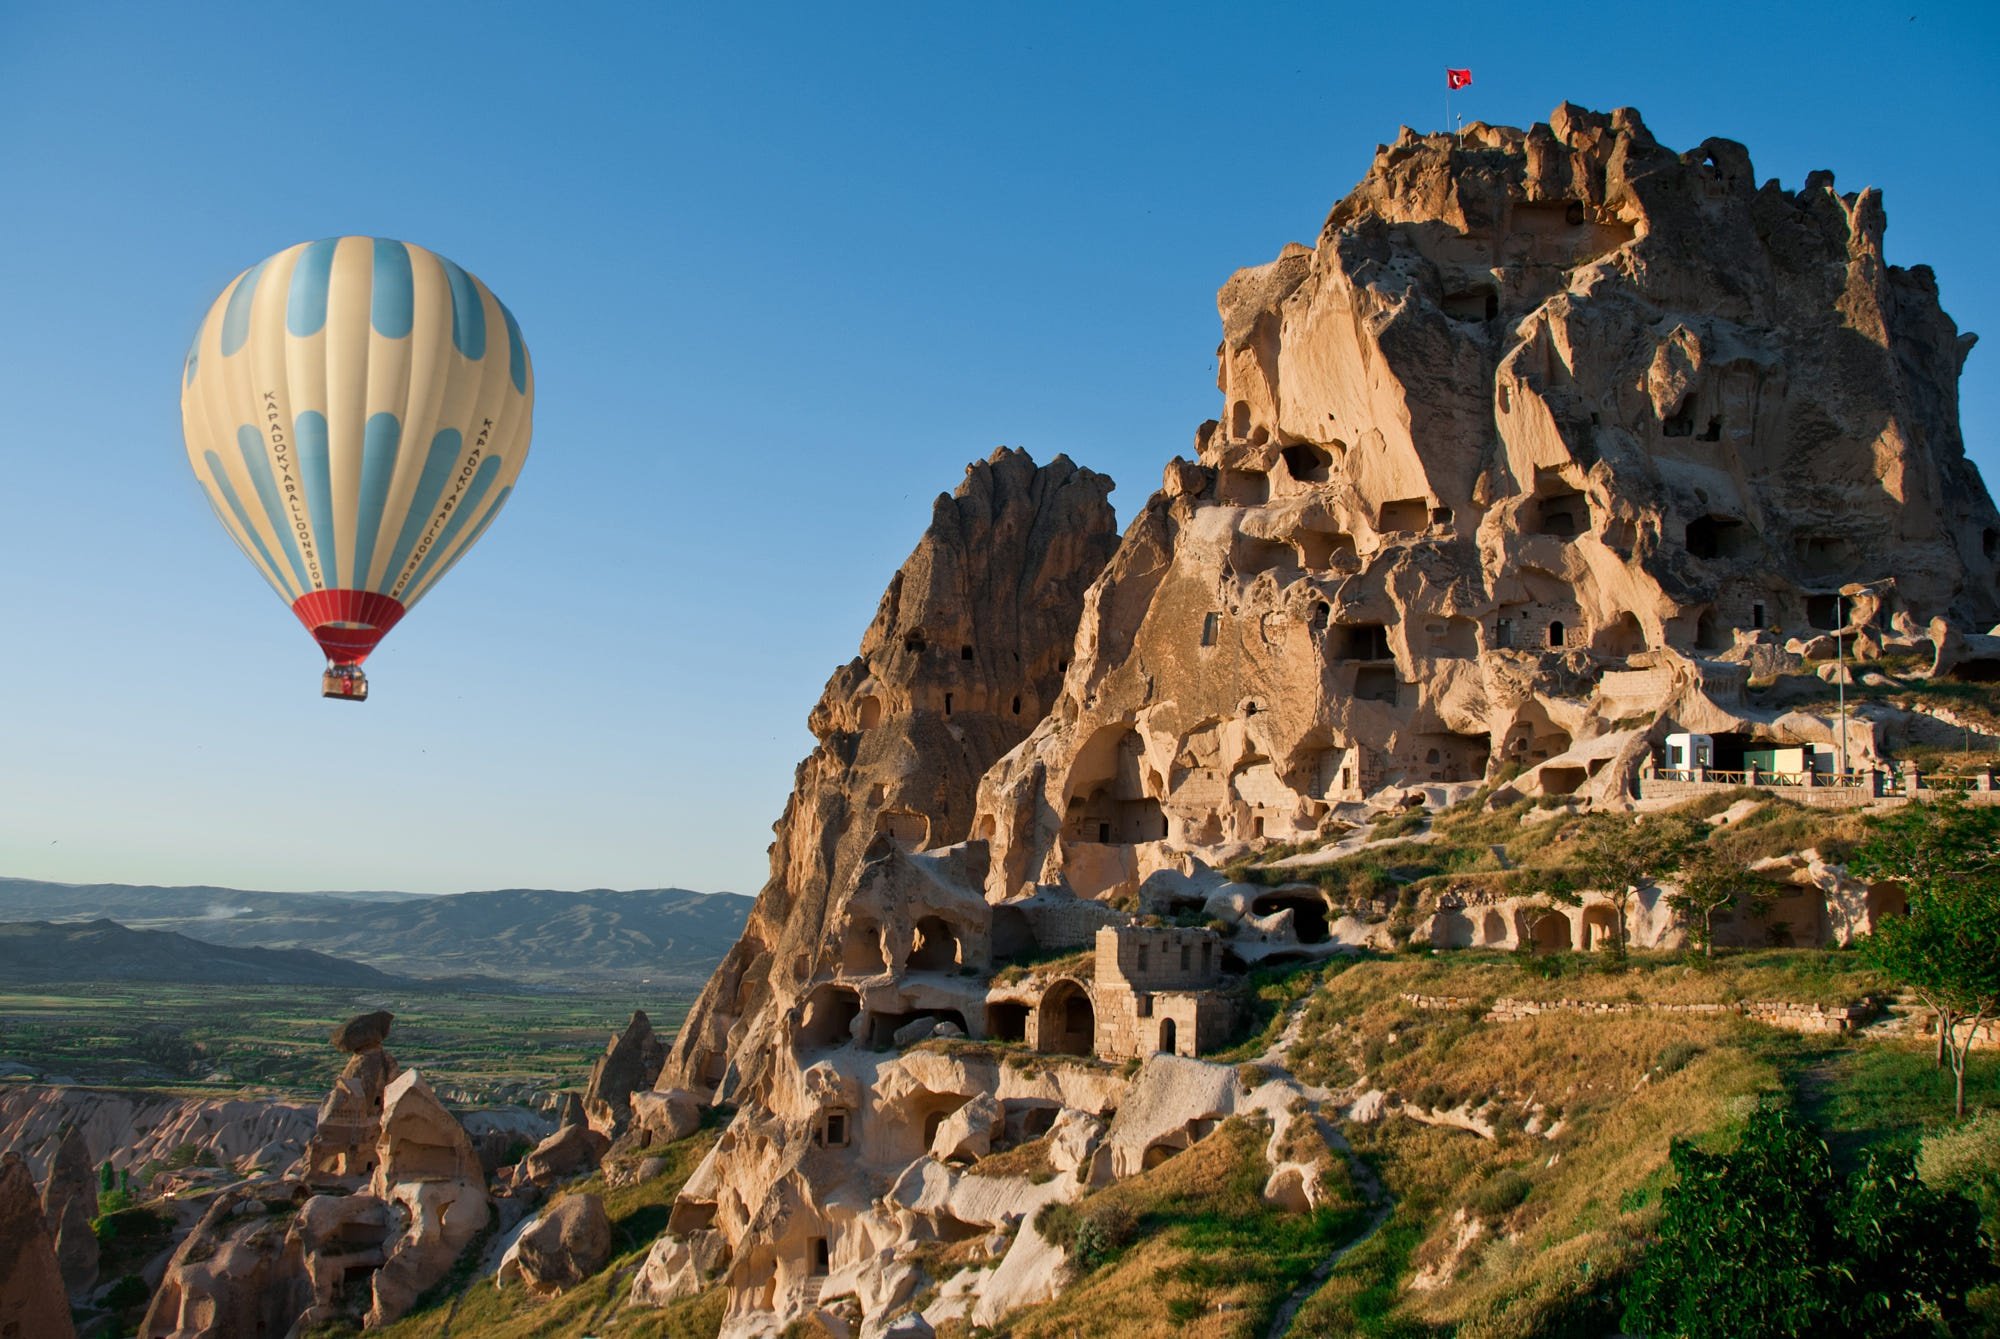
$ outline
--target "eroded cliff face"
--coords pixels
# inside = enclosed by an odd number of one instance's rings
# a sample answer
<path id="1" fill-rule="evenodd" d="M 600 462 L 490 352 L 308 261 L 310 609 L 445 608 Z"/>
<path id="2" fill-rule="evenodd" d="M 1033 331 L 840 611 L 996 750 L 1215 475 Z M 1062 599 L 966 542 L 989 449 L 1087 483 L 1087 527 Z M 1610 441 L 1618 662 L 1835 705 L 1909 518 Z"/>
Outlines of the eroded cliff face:
<path id="1" fill-rule="evenodd" d="M 962 841 L 969 834 L 976 783 L 991 763 L 1021 740 L 1048 709 L 1064 673 L 1081 599 L 1117 545 L 1109 479 L 1058 457 L 1039 468 L 1025 452 L 1004 448 L 971 467 L 955 494 L 937 497 L 930 526 L 887 589 L 855 659 L 835 672 L 808 720 L 819 746 L 801 764 L 771 851 L 771 873 L 740 939 L 704 990 L 673 1044 L 659 1086 L 719 1091 L 733 1101 L 752 1100 L 765 1092 L 775 1052 L 764 1033 L 824 966 L 821 951 L 831 919 L 848 897 L 866 854 L 875 847 L 936 848 Z"/>
<path id="2" fill-rule="evenodd" d="M 1302 1095 L 1282 1082 L 1244 1092 L 1230 1069 L 1198 1061 L 1230 1031 L 1229 981 L 1250 962 L 1387 939 L 1306 884 L 1269 890 L 1228 884 L 1223 863 L 1266 842 L 1322 837 L 1384 805 L 1526 792 L 1614 807 L 1669 728 L 1824 743 L 1835 725 L 1806 713 L 1760 715 L 1743 697 L 1747 677 L 1785 661 L 1784 639 L 1840 627 L 1855 648 L 1951 651 L 1999 613 L 2000 518 L 1961 448 L 1955 386 L 1967 350 L 1926 272 L 1883 263 L 1881 201 L 1815 174 L 1797 193 L 1755 182 L 1743 147 L 1715 139 L 1684 155 L 1662 148 L 1630 110 L 1603 116 L 1565 105 L 1529 131 L 1474 125 L 1458 138 L 1404 133 L 1330 216 L 1317 242 L 1235 275 L 1220 292 L 1222 408 L 1113 547 L 1105 481 L 1060 459 L 1039 471 L 1017 452 L 977 465 L 888 590 L 861 654 L 829 681 L 751 925 L 683 1027 L 658 1084 L 739 1105 L 634 1285 L 633 1300 L 656 1304 L 721 1281 L 729 1291 L 727 1335 L 762 1335 L 850 1293 L 865 1335 L 959 1319 L 986 1325 L 1057 1287 L 1062 1254 L 1032 1227 L 1035 1211 L 1202 1139 L 1223 1112 L 1268 1107 L 1275 1149 Z M 1518 947 L 1540 923 L 1497 905 L 1422 920 L 1418 938 Z M 1046 1136 L 1054 1180 L 975 1173 L 981 1159 Z M 926 1248 L 977 1239 L 970 1266 L 933 1295 Z M 1316 1187 L 1271 1154 L 1277 1200 L 1311 1202 Z M 1844 726 L 1858 763 L 1873 757 L 1875 723 Z M 1635 942 L 1664 942 L 1672 917 L 1634 919 Z M 1604 908 L 1582 908 L 1576 944 L 1589 945 Z"/>
<path id="3" fill-rule="evenodd" d="M 1752 648 L 1843 622 L 1888 636 L 1938 616 L 1983 627 L 1995 619 L 2000 520 L 1958 436 L 1956 380 L 1971 342 L 1941 310 L 1930 271 L 1886 266 L 1877 193 L 1835 194 L 1830 173 L 1815 173 L 1798 193 L 1755 181 L 1743 146 L 1717 139 L 1681 155 L 1660 146 L 1630 110 L 1602 116 L 1565 105 L 1532 130 L 1470 126 L 1462 139 L 1404 133 L 1330 216 L 1317 243 L 1233 276 L 1220 293 L 1222 418 L 1197 434 L 1198 462 L 1175 461 L 1089 603 L 1064 692 L 1030 741 L 985 779 L 977 821 L 993 840 L 988 896 L 998 902 L 1060 880 L 1086 896 L 1131 888 L 1174 849 L 1317 834 L 1335 806 L 1397 787 L 1468 784 L 1519 771 L 1525 790 L 1620 797 L 1667 708 L 1693 728 L 1729 729 Z"/>

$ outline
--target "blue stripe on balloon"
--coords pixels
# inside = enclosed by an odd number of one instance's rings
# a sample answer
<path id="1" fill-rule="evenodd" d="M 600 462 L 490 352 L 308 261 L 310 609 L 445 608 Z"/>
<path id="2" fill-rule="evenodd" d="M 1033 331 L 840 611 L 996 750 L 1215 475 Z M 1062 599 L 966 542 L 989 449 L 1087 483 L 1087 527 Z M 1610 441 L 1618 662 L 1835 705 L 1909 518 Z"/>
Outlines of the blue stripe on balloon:
<path id="1" fill-rule="evenodd" d="M 509 339 L 510 371 L 512 381 L 517 391 L 525 393 L 527 380 L 527 361 L 525 348 L 517 322 L 509 309 L 501 302 L 500 307 L 506 325 Z"/>
<path id="2" fill-rule="evenodd" d="M 486 329 L 485 312 L 478 285 L 463 269 L 443 257 L 439 257 L 450 285 L 453 304 L 453 341 L 460 353 L 472 361 L 483 360 L 486 348 Z"/>
<path id="3" fill-rule="evenodd" d="M 327 420 L 318 410 L 308 410 L 296 416 L 295 429 L 301 487 L 304 491 L 312 526 L 314 546 L 320 561 L 323 580 L 328 588 L 340 588 L 334 521 Z"/>
<path id="4" fill-rule="evenodd" d="M 260 556 L 268 571 L 275 574 L 280 570 L 252 523 L 245 507 L 235 491 L 216 452 L 209 450 L 203 453 L 212 481 L 238 522 L 242 533 Z"/>
<path id="5" fill-rule="evenodd" d="M 287 328 L 293 336 L 308 337 L 322 329 L 325 322 L 331 271 L 339 238 L 317 240 L 307 246 L 293 269 L 287 305 Z"/>
<path id="6" fill-rule="evenodd" d="M 377 333 L 390 338 L 401 338 L 410 334 L 413 326 L 413 281 L 410 257 L 404 243 L 376 237 L 373 241 L 373 284 L 371 294 L 371 324 Z"/>
<path id="7" fill-rule="evenodd" d="M 477 544 L 486 529 L 504 506 L 512 493 L 512 484 L 503 488 L 496 494 L 492 505 L 473 528 L 466 540 L 445 564 L 434 573 L 427 584 L 420 588 L 414 580 L 406 593 L 406 606 L 422 595 L 429 585 L 433 585 L 442 580 L 457 562 Z"/>
<path id="8" fill-rule="evenodd" d="M 459 466 L 463 438 L 457 429 L 446 429 L 439 432 L 433 439 L 389 564 L 381 583 L 385 592 L 393 587 L 409 556 L 433 518 L 447 481 Z"/>
<path id="9" fill-rule="evenodd" d="M 497 456 L 489 456 L 482 463 L 432 545 L 418 565 L 405 590 L 420 588 L 428 572 L 439 563 L 455 537 L 477 510 L 480 502 L 501 470 L 502 460 Z"/>
<path id="10" fill-rule="evenodd" d="M 221 352 L 225 357 L 233 355 L 243 347 L 248 337 L 252 303 L 259 280 L 267 262 L 261 262 L 241 276 L 232 290 L 225 309 L 221 333 Z"/>
<path id="11" fill-rule="evenodd" d="M 298 582 L 298 589 L 304 591 L 312 589 L 303 560 L 292 533 L 260 432 L 252 425 L 239 426 L 237 437 L 242 458 L 268 519 L 278 536 Z"/>
<path id="12" fill-rule="evenodd" d="M 399 454 L 400 422 L 395 415 L 384 412 L 371 415 L 364 428 L 352 589 L 368 589 L 375 546 Z"/>
<path id="13" fill-rule="evenodd" d="M 199 354 L 202 330 L 198 330 L 194 339 L 191 343 L 187 354 L 184 369 L 184 388 L 191 384 L 197 373 L 199 361 Z"/>

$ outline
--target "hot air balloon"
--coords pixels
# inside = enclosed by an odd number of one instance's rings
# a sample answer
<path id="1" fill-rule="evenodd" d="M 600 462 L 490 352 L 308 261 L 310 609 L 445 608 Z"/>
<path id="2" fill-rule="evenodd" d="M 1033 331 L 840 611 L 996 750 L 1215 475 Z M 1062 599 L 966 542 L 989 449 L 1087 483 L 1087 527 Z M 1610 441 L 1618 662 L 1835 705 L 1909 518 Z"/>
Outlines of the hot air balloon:
<path id="1" fill-rule="evenodd" d="M 324 696 L 353 701 L 368 695 L 362 664 L 382 639 L 479 538 L 509 497 L 527 455 L 533 407 L 533 374 L 516 320 L 483 283 L 451 261 L 418 246 L 381 238 L 347 236 L 293 245 L 239 275 L 211 305 L 185 361 L 182 397 L 183 428 L 190 464 L 221 524 L 325 652 Z"/>

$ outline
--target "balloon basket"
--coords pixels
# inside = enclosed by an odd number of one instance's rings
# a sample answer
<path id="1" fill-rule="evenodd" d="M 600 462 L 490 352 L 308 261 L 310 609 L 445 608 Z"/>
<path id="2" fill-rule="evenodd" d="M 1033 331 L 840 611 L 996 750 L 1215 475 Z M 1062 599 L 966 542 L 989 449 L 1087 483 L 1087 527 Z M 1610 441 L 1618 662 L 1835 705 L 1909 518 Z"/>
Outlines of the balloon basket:
<path id="1" fill-rule="evenodd" d="M 329 699 L 361 702 L 368 698 L 368 683 L 364 673 L 357 666 L 336 666 L 327 668 L 322 677 L 322 696 Z"/>

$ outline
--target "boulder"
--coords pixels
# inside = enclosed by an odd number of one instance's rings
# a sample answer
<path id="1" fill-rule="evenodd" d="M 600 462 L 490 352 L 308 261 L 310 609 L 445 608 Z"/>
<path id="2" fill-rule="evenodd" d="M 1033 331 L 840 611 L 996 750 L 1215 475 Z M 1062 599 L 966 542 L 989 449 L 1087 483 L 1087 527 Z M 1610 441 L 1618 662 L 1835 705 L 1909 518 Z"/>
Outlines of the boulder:
<path id="1" fill-rule="evenodd" d="M 521 1232 L 500 1268 L 499 1279 L 503 1281 L 517 1272 L 531 1290 L 541 1293 L 557 1292 L 584 1282 L 603 1268 L 611 1256 L 611 1226 L 600 1196 L 593 1194 L 568 1195 L 555 1202 L 540 1218 Z"/>
<path id="2" fill-rule="evenodd" d="M 931 1155 L 941 1161 L 973 1161 L 990 1153 L 994 1136 L 1004 1125 L 1004 1112 L 999 1102 L 991 1094 L 979 1093 L 940 1122 L 931 1146 Z"/>
<path id="3" fill-rule="evenodd" d="M 648 1148 L 671 1143 L 689 1136 L 701 1128 L 702 1106 L 693 1094 L 681 1087 L 634 1093 L 631 1102 L 631 1127 L 639 1147 Z"/>
<path id="4" fill-rule="evenodd" d="M 384 1046 L 395 1016 L 390 1011 L 380 1010 L 351 1018 L 332 1033 L 331 1042 L 339 1051 L 358 1054 Z"/>
<path id="5" fill-rule="evenodd" d="M 537 1145 L 520 1164 L 516 1180 L 546 1188 L 575 1177 L 587 1174 L 598 1166 L 609 1146 L 606 1137 L 587 1125 L 565 1125 Z"/>
<path id="6" fill-rule="evenodd" d="M 72 1339 L 74 1333 L 64 1281 L 32 1177 L 20 1155 L 10 1152 L 0 1155 L 0 1334 L 52 1339 Z"/>
<path id="7" fill-rule="evenodd" d="M 387 1203 L 392 1227 L 400 1230 L 387 1248 L 387 1258 L 371 1279 L 372 1299 L 365 1323 L 374 1329 L 399 1319 L 423 1292 L 445 1277 L 462 1250 L 486 1224 L 492 1210 L 477 1155 L 462 1127 L 441 1105 L 417 1070 L 404 1071 L 387 1089 L 371 1194 Z"/>

